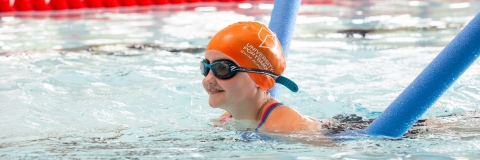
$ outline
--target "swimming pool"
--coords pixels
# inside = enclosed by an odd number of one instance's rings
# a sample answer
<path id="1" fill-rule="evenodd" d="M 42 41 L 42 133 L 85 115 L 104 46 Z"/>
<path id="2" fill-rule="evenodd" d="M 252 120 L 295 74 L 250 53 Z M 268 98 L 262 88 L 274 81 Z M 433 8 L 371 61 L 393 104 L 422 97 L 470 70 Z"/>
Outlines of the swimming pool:
<path id="1" fill-rule="evenodd" d="M 213 118 L 224 112 L 209 108 L 201 83 L 202 76 L 198 71 L 198 64 L 204 53 L 202 49 L 216 31 L 231 23 L 246 20 L 255 20 L 269 23 L 269 5 L 253 5 L 263 12 L 231 11 L 213 11 L 209 6 L 196 11 L 131 13 L 115 11 L 85 13 L 80 19 L 62 18 L 43 19 L 2 17 L 0 32 L 0 94 L 1 108 L 0 157 L 5 158 L 228 158 L 319 159 L 375 158 L 379 159 L 468 158 L 472 159 L 480 157 L 480 138 L 478 114 L 480 94 L 480 62 L 475 62 L 423 117 L 454 124 L 428 129 L 417 127 L 423 133 L 397 139 L 361 139 L 337 142 L 336 146 L 320 146 L 257 141 L 250 142 L 242 141 L 235 131 L 212 127 L 209 118 Z M 390 104 L 479 10 L 479 3 L 475 1 L 456 2 L 444 1 L 410 1 L 406 2 L 388 1 L 371 1 L 367 3 L 345 3 L 334 5 L 303 5 L 298 18 L 285 75 L 295 81 L 300 87 L 299 93 L 292 93 L 283 88 L 278 99 L 298 110 L 317 118 L 329 118 L 339 114 L 347 115 L 356 114 L 368 119 L 374 118 Z"/>

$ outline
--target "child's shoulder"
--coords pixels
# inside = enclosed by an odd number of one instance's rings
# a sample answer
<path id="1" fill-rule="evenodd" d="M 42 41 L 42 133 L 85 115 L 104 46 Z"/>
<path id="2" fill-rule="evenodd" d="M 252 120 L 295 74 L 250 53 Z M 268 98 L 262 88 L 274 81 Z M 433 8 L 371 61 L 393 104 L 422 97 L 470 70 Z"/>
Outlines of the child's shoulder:
<path id="1" fill-rule="evenodd" d="M 294 109 L 290 107 L 285 105 L 282 105 L 277 107 L 271 111 L 270 115 L 273 119 L 273 117 L 282 118 L 292 119 L 296 118 L 300 118 L 302 114 Z"/>
<path id="2" fill-rule="evenodd" d="M 288 106 L 283 105 L 277 107 L 273 110 L 271 112 L 269 116 L 266 120 L 264 126 L 264 130 L 269 131 L 285 131 L 289 132 L 296 131 L 300 131 L 316 129 L 320 129 L 321 125 L 318 120 L 315 119 L 309 116 L 303 114 Z"/>

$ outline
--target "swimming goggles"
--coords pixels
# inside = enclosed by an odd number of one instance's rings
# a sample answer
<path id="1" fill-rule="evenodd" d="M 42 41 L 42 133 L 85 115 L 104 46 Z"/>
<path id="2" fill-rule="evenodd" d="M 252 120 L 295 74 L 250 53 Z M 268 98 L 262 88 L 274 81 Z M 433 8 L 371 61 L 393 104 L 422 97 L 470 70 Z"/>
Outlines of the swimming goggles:
<path id="1" fill-rule="evenodd" d="M 232 61 L 223 59 L 215 61 L 212 63 L 205 59 L 203 59 L 200 63 L 200 69 L 203 75 L 207 76 L 209 72 L 209 70 L 212 70 L 212 72 L 216 78 L 223 79 L 227 79 L 231 78 L 237 74 L 239 72 L 245 72 L 263 74 L 267 75 L 275 79 L 276 83 L 278 83 L 283 85 L 289 89 L 294 92 L 298 92 L 298 87 L 294 82 L 287 78 L 282 76 L 277 75 L 274 73 L 270 71 L 250 68 L 243 68 L 237 65 L 233 62 Z"/>

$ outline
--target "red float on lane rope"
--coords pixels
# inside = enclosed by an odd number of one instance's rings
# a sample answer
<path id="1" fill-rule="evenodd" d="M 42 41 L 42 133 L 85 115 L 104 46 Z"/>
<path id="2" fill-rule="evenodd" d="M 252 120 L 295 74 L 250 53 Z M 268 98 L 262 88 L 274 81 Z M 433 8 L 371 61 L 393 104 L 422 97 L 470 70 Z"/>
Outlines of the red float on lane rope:
<path id="1" fill-rule="evenodd" d="M 10 1 L 11 0 L 0 0 L 0 12 L 9 12 L 14 11 L 14 8 L 11 6 Z"/>
<path id="2" fill-rule="evenodd" d="M 29 11 L 33 10 L 33 8 L 30 0 L 15 0 L 14 5 L 15 10 L 20 11 Z"/>

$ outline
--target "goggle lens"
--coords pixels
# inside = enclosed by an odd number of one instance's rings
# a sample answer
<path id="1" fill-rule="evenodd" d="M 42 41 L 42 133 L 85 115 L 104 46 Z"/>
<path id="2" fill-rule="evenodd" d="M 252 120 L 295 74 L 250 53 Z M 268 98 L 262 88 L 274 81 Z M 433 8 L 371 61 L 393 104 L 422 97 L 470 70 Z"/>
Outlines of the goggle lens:
<path id="1" fill-rule="evenodd" d="M 212 70 L 214 70 L 216 75 L 218 76 L 216 77 L 224 77 L 228 76 L 231 72 L 229 65 L 225 63 L 221 63 L 221 62 L 219 63 L 215 63 L 215 65 L 212 65 Z"/>

